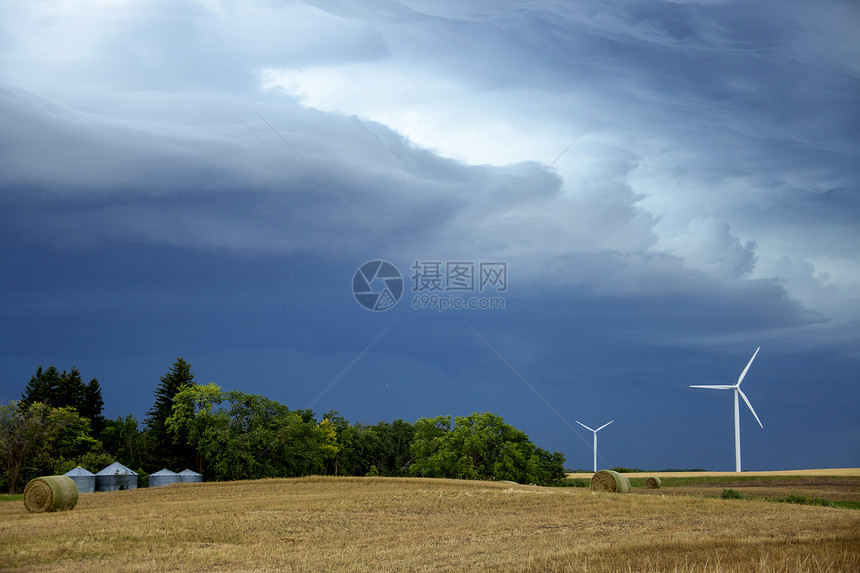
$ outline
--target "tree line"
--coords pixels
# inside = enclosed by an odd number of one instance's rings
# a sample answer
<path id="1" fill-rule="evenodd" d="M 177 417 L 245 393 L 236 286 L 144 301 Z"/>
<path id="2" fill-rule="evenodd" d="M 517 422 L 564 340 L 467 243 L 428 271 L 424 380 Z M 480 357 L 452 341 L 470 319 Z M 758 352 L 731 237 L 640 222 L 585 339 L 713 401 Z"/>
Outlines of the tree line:
<path id="1" fill-rule="evenodd" d="M 310 409 L 295 410 L 264 396 L 225 390 L 214 384 L 198 385 L 187 362 L 179 357 L 155 387 L 154 401 L 142 425 L 132 414 L 112 420 L 102 417 L 103 403 L 98 380 L 84 383 L 77 369 L 60 373 L 53 365 L 44 371 L 40 366 L 24 390 L 21 400 L 0 406 L 0 485 L 12 493 L 34 476 L 64 473 L 78 465 L 95 472 L 116 460 L 140 473 L 142 486 L 148 474 L 164 468 L 179 471 L 188 467 L 204 474 L 205 479 L 218 481 L 314 475 L 441 477 L 486 480 L 502 480 L 550 485 L 564 478 L 564 455 L 540 449 L 526 435 L 493 413 L 477 413 L 451 420 L 450 415 L 419 419 L 414 424 L 400 419 L 369 425 L 350 422 L 333 410 L 318 419 Z"/>

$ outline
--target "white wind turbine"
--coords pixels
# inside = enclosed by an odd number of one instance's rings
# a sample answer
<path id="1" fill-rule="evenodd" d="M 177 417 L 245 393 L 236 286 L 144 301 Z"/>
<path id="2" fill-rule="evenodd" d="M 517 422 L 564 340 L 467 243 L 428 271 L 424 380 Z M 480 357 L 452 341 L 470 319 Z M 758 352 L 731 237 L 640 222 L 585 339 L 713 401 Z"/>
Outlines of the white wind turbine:
<path id="1" fill-rule="evenodd" d="M 760 348 L 759 346 L 739 377 L 737 383 L 733 385 L 691 385 L 690 388 L 698 388 L 728 390 L 730 389 L 734 390 L 734 413 L 735 435 L 736 472 L 741 472 L 741 455 L 740 436 L 739 405 L 738 396 L 742 397 L 748 407 L 761 427 L 763 427 L 756 413 L 747 397 L 740 388 L 740 385 L 748 371 Z"/>
<path id="2" fill-rule="evenodd" d="M 580 425 L 593 432 L 594 436 L 593 440 L 594 458 L 594 472 L 597 473 L 597 432 L 614 422 L 613 420 L 596 429 L 597 430 L 593 429 L 578 421 L 576 422 Z"/>

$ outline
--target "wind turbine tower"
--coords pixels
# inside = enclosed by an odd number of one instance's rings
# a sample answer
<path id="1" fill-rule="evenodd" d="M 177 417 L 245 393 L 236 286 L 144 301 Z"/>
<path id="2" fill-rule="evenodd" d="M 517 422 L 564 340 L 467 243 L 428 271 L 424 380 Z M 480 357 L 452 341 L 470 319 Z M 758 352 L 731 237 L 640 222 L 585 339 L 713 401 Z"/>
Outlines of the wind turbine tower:
<path id="1" fill-rule="evenodd" d="M 761 427 L 763 427 L 756 413 L 747 397 L 740 388 L 741 383 L 746 375 L 752 363 L 761 348 L 759 346 L 741 374 L 736 384 L 732 385 L 691 385 L 690 388 L 698 388 L 728 390 L 734 390 L 734 412 L 736 472 L 741 472 L 741 456 L 740 433 L 739 408 L 739 396 L 742 398 L 750 410 Z"/>
<path id="2" fill-rule="evenodd" d="M 596 429 L 597 430 L 593 429 L 578 421 L 577 423 L 587 429 L 593 432 L 593 450 L 594 460 L 593 464 L 594 468 L 593 470 L 596 474 L 597 470 L 597 432 L 614 422 L 613 420 Z"/>

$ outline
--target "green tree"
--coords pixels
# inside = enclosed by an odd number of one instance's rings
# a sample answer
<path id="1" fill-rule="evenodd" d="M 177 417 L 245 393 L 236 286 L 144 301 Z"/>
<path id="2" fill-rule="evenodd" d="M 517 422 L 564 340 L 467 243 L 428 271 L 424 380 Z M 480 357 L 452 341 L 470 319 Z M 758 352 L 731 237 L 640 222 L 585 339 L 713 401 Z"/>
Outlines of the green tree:
<path id="1" fill-rule="evenodd" d="M 401 419 L 395 419 L 392 423 L 381 422 L 375 426 L 380 437 L 381 447 L 377 461 L 377 467 L 382 467 L 381 473 L 385 476 L 405 476 L 409 474 L 409 469 L 413 459 L 411 446 L 415 433 L 415 428 L 412 424 Z"/>
<path id="2" fill-rule="evenodd" d="M 216 384 L 185 388 L 175 395 L 173 412 L 166 422 L 167 429 L 177 441 L 185 440 L 201 454 L 207 474 L 217 480 L 253 479 L 271 477 L 291 477 L 324 473 L 326 456 L 331 453 L 330 437 L 308 411 L 292 411 L 284 405 L 264 397 L 235 391 L 223 392 Z"/>
<path id="3" fill-rule="evenodd" d="M 416 421 L 414 438 L 411 446 L 414 462 L 410 469 L 410 474 L 414 476 L 427 477 L 456 477 L 456 452 L 454 452 L 450 442 L 451 422 L 450 416 L 438 416 L 434 418 L 422 418 Z"/>
<path id="4" fill-rule="evenodd" d="M 166 421 L 171 415 L 176 394 L 185 389 L 195 386 L 194 377 L 189 364 L 180 356 L 174 363 L 168 373 L 161 377 L 160 382 L 154 391 L 155 401 L 146 418 L 147 433 L 147 455 L 145 465 L 149 474 L 166 466 L 178 471 L 186 467 L 198 467 L 196 451 L 188 443 L 187 436 L 176 440 L 167 432 Z"/>
<path id="5" fill-rule="evenodd" d="M 94 435 L 98 435 L 103 427 L 104 421 L 102 414 L 104 404 L 98 380 L 94 378 L 87 384 L 83 383 L 79 370 L 74 366 L 69 372 L 63 371 L 61 375 L 55 366 L 51 365 L 48 369 L 43 371 L 40 365 L 35 374 L 25 388 L 21 402 L 25 407 L 36 402 L 41 402 L 55 408 L 69 407 L 75 408 L 81 416 L 90 420 L 91 429 Z"/>
<path id="6" fill-rule="evenodd" d="M 60 381 L 60 375 L 55 366 L 51 365 L 48 369 L 43 371 L 41 364 L 37 369 L 36 373 L 31 379 L 25 388 L 21 401 L 21 405 L 25 408 L 34 403 L 39 402 L 51 405 L 54 401 Z"/>
<path id="7" fill-rule="evenodd" d="M 0 407 L 0 463 L 6 479 L 9 493 L 15 493 L 20 478 L 25 471 L 31 470 L 37 474 L 51 473 L 52 468 L 58 463 L 57 453 L 81 446 L 81 442 L 85 442 L 87 446 L 91 446 L 93 441 L 89 434 L 89 423 L 72 408 L 55 408 L 40 402 L 35 402 L 25 406 L 17 401 L 11 401 L 6 405 Z"/>
<path id="8" fill-rule="evenodd" d="M 139 467 L 143 465 L 145 450 L 145 436 L 138 426 L 138 420 L 130 414 L 125 417 L 118 417 L 114 420 L 105 420 L 104 428 L 99 437 L 105 452 L 112 458 L 131 468 Z"/>
<path id="9" fill-rule="evenodd" d="M 452 430 L 449 417 L 423 418 L 416 422 L 412 450 L 415 460 L 410 470 L 411 475 L 468 479 L 480 479 L 509 480 L 525 483 L 547 484 L 562 478 L 564 458 L 560 453 L 551 454 L 537 447 L 530 441 L 525 433 L 505 423 L 499 415 L 490 413 L 474 413 L 466 417 L 457 417 Z"/>
<path id="10" fill-rule="evenodd" d="M 351 434 L 349 443 L 344 446 L 342 466 L 341 472 L 347 475 L 358 476 L 367 475 L 378 456 L 381 446 L 381 440 L 375 426 L 366 426 L 359 423 L 351 427 Z"/>
<path id="11" fill-rule="evenodd" d="M 331 431 L 334 430 L 334 443 L 336 451 L 329 450 L 329 455 L 325 458 L 326 474 L 337 475 L 359 475 L 351 473 L 351 455 L 356 435 L 356 429 L 337 411 L 331 410 L 323 416 L 321 424 L 331 439 Z"/>
<path id="12" fill-rule="evenodd" d="M 104 427 L 105 423 L 105 419 L 102 414 L 104 406 L 101 389 L 97 379 L 93 378 L 86 386 L 83 395 L 83 401 L 78 409 L 81 416 L 89 419 L 93 435 L 99 437 Z"/>

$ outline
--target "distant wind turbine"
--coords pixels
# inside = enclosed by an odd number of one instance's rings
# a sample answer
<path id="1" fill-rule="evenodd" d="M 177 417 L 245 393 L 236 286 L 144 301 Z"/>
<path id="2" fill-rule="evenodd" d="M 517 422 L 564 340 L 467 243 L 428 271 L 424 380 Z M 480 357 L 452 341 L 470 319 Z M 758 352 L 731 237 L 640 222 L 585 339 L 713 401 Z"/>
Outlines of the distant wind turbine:
<path id="1" fill-rule="evenodd" d="M 594 461 L 594 472 L 597 473 L 597 432 L 614 422 L 613 420 L 596 429 L 597 430 L 593 429 L 578 421 L 576 422 L 580 425 L 593 432 L 594 436 L 593 439 Z"/>
<path id="2" fill-rule="evenodd" d="M 742 398 L 753 414 L 760 427 L 763 427 L 756 413 L 747 397 L 740 388 L 740 385 L 743 380 L 760 349 L 760 346 L 755 352 L 741 374 L 736 384 L 732 385 L 691 385 L 690 388 L 698 388 L 727 390 L 731 389 L 734 390 L 734 413 L 735 435 L 736 472 L 741 472 L 741 454 L 740 435 L 739 406 L 738 395 Z"/>

